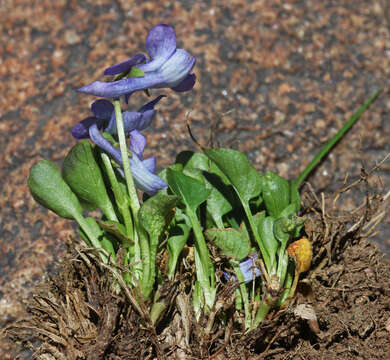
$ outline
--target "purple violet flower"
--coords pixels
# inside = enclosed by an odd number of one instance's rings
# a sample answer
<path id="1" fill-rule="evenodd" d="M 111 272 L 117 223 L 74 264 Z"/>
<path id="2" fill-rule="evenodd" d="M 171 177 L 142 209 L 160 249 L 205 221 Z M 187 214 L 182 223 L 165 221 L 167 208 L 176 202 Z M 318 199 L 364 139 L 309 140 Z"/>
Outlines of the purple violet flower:
<path id="1" fill-rule="evenodd" d="M 240 262 L 239 266 L 244 278 L 245 283 L 247 283 L 253 280 L 257 277 L 261 275 L 260 269 L 256 266 L 255 262 L 258 256 L 257 253 L 255 253 L 248 256 L 247 260 Z M 231 280 L 235 281 L 237 280 L 235 276 L 233 276 L 226 272 L 224 272 L 224 276 L 226 280 Z"/>
<path id="2" fill-rule="evenodd" d="M 151 60 L 144 62 L 147 58 L 142 54 L 138 54 L 123 62 L 112 66 L 106 69 L 104 75 L 111 75 L 129 73 L 134 66 L 142 72 L 134 77 L 123 78 L 112 82 L 106 82 L 96 81 L 78 89 L 78 91 L 107 98 L 117 98 L 125 94 L 127 99 L 133 92 L 150 88 L 170 88 L 177 92 L 182 92 L 191 90 L 195 84 L 196 78 L 195 74 L 190 73 L 195 64 L 195 59 L 185 50 L 176 48 L 176 38 L 174 30 L 171 26 L 164 24 L 160 24 L 151 29 L 146 38 L 146 48 Z"/>
<path id="3" fill-rule="evenodd" d="M 130 132 L 131 143 L 130 148 L 132 155 L 129 159 L 132 173 L 136 187 L 150 195 L 155 194 L 158 190 L 167 188 L 167 185 L 161 178 L 154 174 L 155 166 L 155 158 L 149 158 L 142 161 L 142 155 L 146 144 L 146 140 L 144 136 L 136 130 Z M 98 128 L 96 123 L 93 123 L 89 128 L 89 136 L 93 142 L 107 153 L 112 156 L 115 162 L 122 166 L 123 164 L 120 150 L 113 146 L 108 140 L 103 137 Z M 123 177 L 124 173 L 122 169 L 117 169 Z"/>
<path id="4" fill-rule="evenodd" d="M 94 116 L 89 117 L 81 121 L 73 128 L 72 132 L 73 138 L 80 139 L 89 138 L 89 128 L 92 124 L 96 124 L 98 128 L 115 135 L 117 132 L 115 114 L 113 105 L 110 101 L 103 99 L 98 99 L 91 106 L 91 110 Z M 165 95 L 160 95 L 153 100 L 141 107 L 137 112 L 131 111 L 124 111 L 122 114 L 125 133 L 127 134 L 136 129 L 139 130 L 143 130 L 150 125 L 155 115 L 156 111 L 155 112 L 154 107 Z"/>

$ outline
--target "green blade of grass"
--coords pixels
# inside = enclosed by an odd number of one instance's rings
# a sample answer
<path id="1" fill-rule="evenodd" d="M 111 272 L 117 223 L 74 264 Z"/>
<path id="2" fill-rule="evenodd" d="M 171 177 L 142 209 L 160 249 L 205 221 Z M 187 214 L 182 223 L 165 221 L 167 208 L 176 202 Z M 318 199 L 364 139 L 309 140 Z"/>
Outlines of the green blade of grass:
<path id="1" fill-rule="evenodd" d="M 382 89 L 379 89 L 355 112 L 345 124 L 337 133 L 337 134 L 328 141 L 321 149 L 299 176 L 297 180 L 293 183 L 298 187 L 308 176 L 312 171 L 329 152 L 344 135 L 357 121 L 360 117 L 369 107 L 377 98 L 382 91 Z"/>

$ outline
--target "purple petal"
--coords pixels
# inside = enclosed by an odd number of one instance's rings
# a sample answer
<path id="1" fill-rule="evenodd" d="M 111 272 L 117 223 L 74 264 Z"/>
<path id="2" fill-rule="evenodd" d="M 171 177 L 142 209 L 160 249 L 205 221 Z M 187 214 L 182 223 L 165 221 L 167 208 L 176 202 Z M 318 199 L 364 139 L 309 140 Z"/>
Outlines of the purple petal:
<path id="1" fill-rule="evenodd" d="M 124 130 L 126 134 L 127 134 L 134 130 L 139 128 L 140 121 L 142 120 L 142 114 L 138 112 L 134 112 L 126 111 L 122 113 L 122 115 L 124 126 Z"/>
<path id="2" fill-rule="evenodd" d="M 231 275 L 229 272 L 225 271 L 224 270 L 223 275 L 226 281 L 232 280 L 230 281 L 235 281 L 237 280 L 235 276 Z"/>
<path id="3" fill-rule="evenodd" d="M 170 88 L 178 86 L 187 76 L 190 72 L 194 66 L 196 59 L 193 57 L 186 51 L 182 49 L 177 49 L 175 53 L 163 64 L 159 70 L 165 82 L 157 87 L 170 87 Z"/>
<path id="4" fill-rule="evenodd" d="M 142 160 L 142 162 L 149 171 L 153 173 L 155 172 L 156 165 L 156 161 L 155 157 L 150 157 L 152 158 L 149 158 Z"/>
<path id="5" fill-rule="evenodd" d="M 130 161 L 130 165 L 135 184 L 141 190 L 145 192 L 150 195 L 155 194 L 158 190 L 167 188 L 167 184 L 160 178 L 149 170 L 147 166 L 141 161 L 134 152 Z M 94 143 L 110 155 L 112 156 L 115 161 L 121 166 L 123 166 L 120 150 L 114 147 L 108 140 L 104 138 L 95 124 L 93 124 L 89 129 L 90 137 Z M 118 169 L 120 173 L 124 176 L 123 169 Z"/>
<path id="6" fill-rule="evenodd" d="M 111 114 L 114 112 L 114 108 L 113 104 L 109 101 L 105 99 L 99 99 L 94 102 L 91 106 L 91 110 L 96 118 L 101 119 L 107 120 L 111 118 Z"/>
<path id="7" fill-rule="evenodd" d="M 130 132 L 130 150 L 132 153 L 136 153 L 141 160 L 143 155 L 143 154 L 146 144 L 146 137 L 138 131 L 134 130 Z"/>
<path id="8" fill-rule="evenodd" d="M 136 129 L 141 131 L 145 129 L 150 126 L 151 123 L 154 118 L 156 111 L 154 110 L 149 110 L 142 113 L 138 113 L 142 115 L 139 122 Z"/>
<path id="9" fill-rule="evenodd" d="M 76 124 L 72 130 L 72 134 L 75 139 L 84 139 L 89 138 L 89 130 L 90 126 L 94 124 L 98 126 L 102 125 L 100 120 L 95 117 L 89 117 L 85 119 Z"/>
<path id="10" fill-rule="evenodd" d="M 153 100 L 142 106 L 138 111 L 139 112 L 144 112 L 148 110 L 153 110 L 155 105 L 164 97 L 166 97 L 166 95 L 160 95 Z"/>
<path id="11" fill-rule="evenodd" d="M 196 81 L 196 75 L 192 73 L 193 74 L 189 74 L 176 86 L 171 88 L 175 91 L 178 92 L 183 92 L 191 90 L 194 86 Z"/>
<path id="12" fill-rule="evenodd" d="M 112 82 L 106 82 L 96 81 L 90 84 L 77 89 L 77 91 L 107 98 L 118 98 L 123 95 L 139 90 L 148 89 L 146 88 L 162 87 L 161 84 L 163 84 L 163 77 L 158 73 L 150 73 L 152 74 L 147 74 L 143 77 L 139 77 L 124 79 Z"/>
<path id="13" fill-rule="evenodd" d="M 146 56 L 143 54 L 137 54 L 132 57 L 120 63 L 114 65 L 105 69 L 104 74 L 105 75 L 114 75 L 130 71 L 133 66 L 141 63 L 145 61 L 146 61 Z"/>
<path id="14" fill-rule="evenodd" d="M 136 154 L 132 153 L 134 154 L 130 160 L 130 164 L 134 181 L 137 187 L 138 188 L 143 191 L 150 195 L 154 195 L 158 190 L 165 189 L 167 188 L 167 185 L 164 180 L 163 180 L 153 173 L 149 171 L 149 170 L 142 161 L 138 158 Z"/>
<path id="15" fill-rule="evenodd" d="M 124 130 L 126 134 L 134 130 L 134 129 L 138 129 L 139 124 L 142 118 L 142 114 L 138 112 L 134 112 L 126 111 L 122 113 L 122 117 L 124 125 Z M 108 125 L 104 130 L 105 132 L 109 132 L 111 134 L 117 134 L 117 130 L 115 114 L 114 112 L 113 114 Z"/>
<path id="16" fill-rule="evenodd" d="M 111 134 L 116 134 L 117 132 L 116 121 L 115 112 L 116 111 L 112 112 L 109 122 L 107 126 L 104 130 L 104 132 L 107 132 Z"/>
<path id="17" fill-rule="evenodd" d="M 251 255 L 250 255 L 248 259 L 240 263 L 240 269 L 244 277 L 245 284 L 253 280 L 261 274 L 259 268 L 257 267 L 256 266 L 255 262 L 257 258 L 257 254 L 255 253 Z"/>
<path id="18" fill-rule="evenodd" d="M 160 24 L 151 29 L 146 38 L 146 49 L 151 59 L 151 61 L 147 63 L 140 66 L 140 69 L 145 72 L 149 72 L 157 70 L 164 62 L 172 56 L 176 49 L 176 38 L 174 30 L 171 26 L 164 24 Z"/>
<path id="19" fill-rule="evenodd" d="M 247 260 L 241 262 L 239 266 L 244 278 L 244 282 L 247 283 L 254 280 L 257 277 L 261 275 L 260 269 L 256 266 L 255 262 L 257 258 L 257 254 L 255 253 L 248 256 Z M 237 279 L 234 275 L 230 275 L 228 272 L 224 272 L 224 278 L 227 280 L 236 281 Z"/>
<path id="20" fill-rule="evenodd" d="M 140 119 L 136 128 L 137 130 L 141 131 L 149 127 L 155 116 L 156 112 L 153 107 L 158 103 L 161 98 L 165 97 L 165 95 L 160 95 L 152 101 L 148 103 L 141 107 L 138 111 L 138 113 L 142 115 Z"/>
<path id="21" fill-rule="evenodd" d="M 120 150 L 114 147 L 108 140 L 103 137 L 96 125 L 96 123 L 89 128 L 89 134 L 92 141 L 99 147 L 112 156 L 115 161 L 116 162 L 121 165 L 122 165 L 122 161 L 121 157 Z"/>

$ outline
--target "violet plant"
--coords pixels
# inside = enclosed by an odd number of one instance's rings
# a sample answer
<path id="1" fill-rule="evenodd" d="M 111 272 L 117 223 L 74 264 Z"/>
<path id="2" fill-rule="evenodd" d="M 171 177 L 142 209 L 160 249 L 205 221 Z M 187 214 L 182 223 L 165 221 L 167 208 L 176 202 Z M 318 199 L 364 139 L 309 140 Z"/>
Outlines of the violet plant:
<path id="1" fill-rule="evenodd" d="M 78 89 L 79 92 L 106 97 L 97 100 L 92 104 L 91 109 L 93 115 L 79 122 L 72 130 L 72 135 L 78 140 L 83 139 L 72 148 L 64 160 L 61 175 L 54 164 L 44 161 L 35 165 L 31 171 L 29 181 L 30 190 L 37 201 L 61 216 L 76 220 L 80 226 L 80 234 L 87 244 L 103 250 L 100 254 L 102 261 L 115 263 L 117 252 L 121 247 L 127 249 L 123 261 L 130 271 L 124 276 L 128 286 L 134 288 L 140 287 L 143 300 L 148 300 L 151 296 L 156 278 L 156 258 L 159 241 L 163 235 L 172 211 L 178 201 L 178 197 L 157 192 L 168 187 L 165 181 L 155 174 L 155 158 L 142 159 L 147 138 L 140 132 L 150 127 L 156 112 L 154 107 L 165 95 L 160 95 L 143 106 L 137 111 L 122 111 L 120 97 L 127 102 L 133 92 L 153 88 L 171 88 L 175 91 L 182 92 L 192 90 L 197 76 L 191 72 L 196 60 L 186 50 L 176 48 L 176 38 L 173 28 L 167 25 L 161 24 L 152 28 L 146 39 L 146 46 L 150 59 L 140 53 L 126 61 L 112 66 L 105 70 L 104 75 L 117 75 L 112 82 L 96 82 Z M 101 209 L 104 215 L 103 219 L 97 220 L 90 217 L 83 218 L 83 210 L 92 210 L 97 208 Z M 136 189 L 150 196 L 156 195 L 141 205 Z M 128 148 L 126 138 L 131 141 Z"/>
<path id="2" fill-rule="evenodd" d="M 255 329 L 273 307 L 286 306 L 293 295 L 300 273 L 309 267 L 311 256 L 310 242 L 302 236 L 304 219 L 299 217 L 300 203 L 298 188 L 312 170 L 376 98 L 380 91 L 370 98 L 336 135 L 317 155 L 296 181 L 288 181 L 272 172 L 260 173 L 251 165 L 244 154 L 230 149 L 203 149 L 202 153 L 184 152 L 178 155 L 176 163 L 163 170 L 159 175 L 155 174 L 156 158 L 142 159 L 147 138 L 141 133 L 150 126 L 156 113 L 155 107 L 165 95 L 159 95 L 136 111 L 121 110 L 123 102 L 128 103 L 132 93 L 152 89 L 169 88 L 177 92 L 190 91 L 193 87 L 197 77 L 191 72 L 196 60 L 186 50 L 177 49 L 175 31 L 168 25 L 160 24 L 151 29 L 145 40 L 149 59 L 141 53 L 106 69 L 104 75 L 114 75 L 113 81 L 96 81 L 77 90 L 82 93 L 103 97 L 91 104 L 92 115 L 76 124 L 71 133 L 79 141 L 65 157 L 61 173 L 53 162 L 42 160 L 32 167 L 28 181 L 31 193 L 38 202 L 62 217 L 75 220 L 80 226 L 80 235 L 87 245 L 97 249 L 104 264 L 122 265 L 127 269 L 123 274 L 124 283 L 133 292 L 136 309 L 138 300 L 147 304 L 152 322 L 156 323 L 168 306 L 160 297 L 160 289 L 165 280 L 174 284 L 181 272 L 182 250 L 186 244 L 194 249 L 195 277 L 191 284 L 192 304 L 197 320 L 204 313 L 212 320 L 219 309 L 217 290 L 222 285 L 235 287 L 236 310 L 244 312 L 244 329 Z M 168 268 L 165 274 L 157 261 L 158 253 L 168 253 Z M 225 271 L 223 276 L 218 275 L 211 252 L 223 260 Z M 99 208 L 103 215 L 100 219 L 85 216 L 86 212 Z M 289 245 L 296 239 L 294 250 L 289 252 Z M 143 192 L 145 201 L 140 201 L 139 192 Z"/>

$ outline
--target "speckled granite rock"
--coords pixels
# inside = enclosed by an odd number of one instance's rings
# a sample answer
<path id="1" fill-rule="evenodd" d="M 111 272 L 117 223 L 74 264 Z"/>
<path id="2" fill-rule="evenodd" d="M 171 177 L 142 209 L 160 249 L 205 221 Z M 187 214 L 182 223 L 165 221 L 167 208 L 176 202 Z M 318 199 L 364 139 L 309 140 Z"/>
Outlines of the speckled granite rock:
<path id="1" fill-rule="evenodd" d="M 59 163 L 74 142 L 70 133 L 72 126 L 89 113 L 89 106 L 95 98 L 74 93 L 73 89 L 102 77 L 102 69 L 144 49 L 144 40 L 148 30 L 157 23 L 168 23 L 175 28 L 180 44 L 197 57 L 196 72 L 199 78 L 194 91 L 180 95 L 164 91 L 169 97 L 158 105 L 159 113 L 149 134 L 147 154 L 157 155 L 159 167 L 171 164 L 177 151 L 195 147 L 186 131 L 186 113 L 190 112 L 192 130 L 202 144 L 208 142 L 210 129 L 218 129 L 217 142 L 245 151 L 259 170 L 271 169 L 291 178 L 296 177 L 319 147 L 337 131 L 352 112 L 379 87 L 385 87 L 382 95 L 322 165 L 310 180 L 316 189 L 329 191 L 340 186 L 347 172 L 352 179 L 359 176 L 362 161 L 368 169 L 390 152 L 390 86 L 390 9 L 386 0 L 333 1 L 237 0 L 227 2 L 219 0 L 199 1 L 109 1 L 99 0 L 77 1 L 54 1 L 0 0 L 0 146 L 2 150 L 0 160 L 0 327 L 19 315 L 18 299 L 28 296 L 31 286 L 53 267 L 64 251 L 64 239 L 75 233 L 70 223 L 44 211 L 31 199 L 26 184 L 29 169 L 38 159 L 47 158 Z M 378 173 L 378 182 L 385 190 L 390 188 L 389 162 Z M 389 246 L 390 217 L 386 217 L 379 240 L 383 247 Z M 137 108 L 144 100 L 144 94 L 135 94 L 129 107 Z M 12 358 L 5 345 L 1 358 Z"/>

